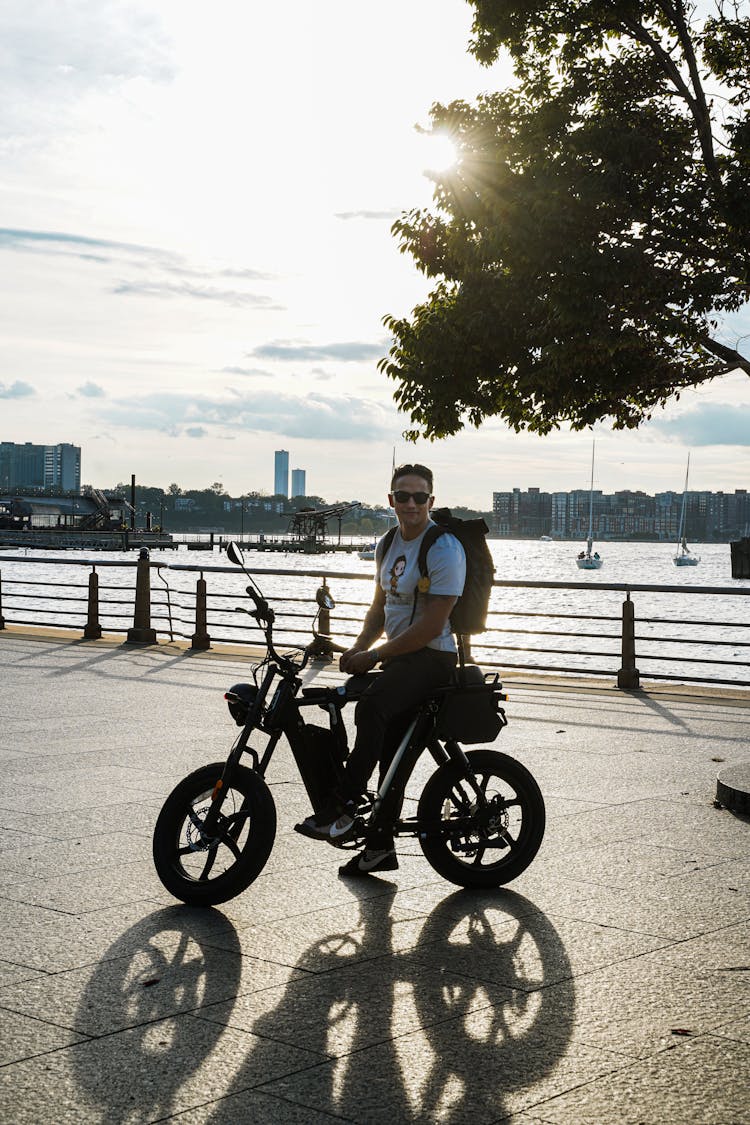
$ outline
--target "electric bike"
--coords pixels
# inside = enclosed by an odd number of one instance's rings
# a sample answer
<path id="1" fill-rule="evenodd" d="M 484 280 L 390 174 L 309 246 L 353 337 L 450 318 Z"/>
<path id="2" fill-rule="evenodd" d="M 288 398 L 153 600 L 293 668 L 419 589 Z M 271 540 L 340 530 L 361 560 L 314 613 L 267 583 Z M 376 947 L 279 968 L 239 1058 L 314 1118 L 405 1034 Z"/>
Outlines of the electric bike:
<path id="1" fill-rule="evenodd" d="M 314 812 L 318 814 L 338 788 L 349 749 L 342 710 L 360 697 L 378 671 L 352 677 L 340 686 L 304 686 L 302 675 L 315 645 L 280 654 L 273 641 L 274 612 L 253 579 L 236 544 L 227 545 L 227 559 L 244 570 L 254 610 L 243 610 L 256 620 L 265 637 L 266 655 L 253 669 L 253 682 L 235 684 L 225 695 L 229 710 L 240 730 L 226 761 L 207 764 L 183 779 L 168 796 L 155 825 L 152 851 L 157 872 L 168 892 L 189 905 L 213 906 L 239 895 L 260 875 L 272 851 L 276 833 L 276 805 L 264 775 L 282 737 L 289 745 Z M 367 830 L 384 829 L 399 837 L 416 837 L 427 862 L 444 878 L 462 887 L 494 888 L 513 880 L 531 864 L 543 840 L 546 812 L 541 792 L 531 773 L 512 757 L 491 749 L 464 749 L 463 745 L 495 740 L 507 721 L 501 703 L 507 700 L 498 678 L 465 661 L 459 637 L 459 660 L 454 683 L 431 694 L 411 718 L 377 791 L 366 795 L 357 811 L 353 834 L 346 846 L 362 846 Z M 424 752 L 431 755 L 437 766 L 420 793 L 415 816 L 402 816 L 406 786 Z M 326 713 L 327 727 L 309 721 L 312 710 Z M 250 743 L 266 740 L 262 752 Z M 326 592 L 325 608 L 334 608 Z"/>

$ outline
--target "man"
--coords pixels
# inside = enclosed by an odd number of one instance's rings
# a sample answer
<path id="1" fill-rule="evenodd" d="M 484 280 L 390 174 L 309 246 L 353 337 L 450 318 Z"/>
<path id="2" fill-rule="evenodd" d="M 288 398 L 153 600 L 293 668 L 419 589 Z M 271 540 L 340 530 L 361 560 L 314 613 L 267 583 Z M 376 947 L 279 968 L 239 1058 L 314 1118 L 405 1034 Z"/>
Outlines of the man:
<path id="1" fill-rule="evenodd" d="M 345 767 L 343 790 L 319 816 L 310 816 L 296 828 L 305 835 L 340 845 L 350 836 L 356 807 L 378 762 L 381 780 L 414 711 L 433 691 L 451 682 L 457 659 L 456 643 L 450 629 L 449 616 L 463 589 L 466 569 L 463 547 L 449 532 L 440 536 L 427 553 L 429 590 L 423 592 L 418 560 L 422 538 L 433 522 L 429 516 L 434 503 L 432 472 L 421 464 L 405 464 L 394 470 L 389 498 L 399 525 L 384 556 L 380 544 L 375 556 L 380 559 L 374 597 L 356 642 L 340 658 L 340 670 L 352 676 L 372 671 L 379 662 L 384 669 L 367 688 L 355 707 L 356 741 Z M 365 850 L 339 869 L 342 874 L 355 876 L 398 868 L 392 835 L 370 832 Z M 386 643 L 373 647 L 385 631 Z"/>

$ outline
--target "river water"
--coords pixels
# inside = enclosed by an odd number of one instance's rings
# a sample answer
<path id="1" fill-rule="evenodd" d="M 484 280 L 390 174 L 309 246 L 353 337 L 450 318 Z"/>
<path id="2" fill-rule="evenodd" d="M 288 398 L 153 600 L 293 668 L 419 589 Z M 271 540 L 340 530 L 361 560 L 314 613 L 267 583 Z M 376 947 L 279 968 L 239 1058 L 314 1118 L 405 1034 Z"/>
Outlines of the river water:
<path id="1" fill-rule="evenodd" d="M 488 632 L 474 641 L 475 658 L 506 668 L 531 667 L 611 674 L 620 666 L 620 621 L 624 592 L 604 589 L 608 584 L 649 585 L 659 589 L 631 592 L 636 618 L 637 664 L 643 678 L 656 675 L 734 683 L 750 682 L 750 581 L 732 579 L 729 544 L 691 545 L 702 560 L 697 567 L 679 568 L 673 565 L 674 546 L 665 543 L 611 542 L 596 544 L 605 562 L 600 571 L 579 571 L 574 562 L 580 543 L 520 540 L 490 540 L 498 581 L 567 583 L 570 589 L 499 587 L 493 590 Z M 326 574 L 336 606 L 331 615 L 331 633 L 345 645 L 356 634 L 372 587 L 352 577 L 374 575 L 374 564 L 345 551 L 311 555 L 246 551 L 246 563 L 279 615 L 280 635 L 290 643 L 309 641 L 320 572 Z M 49 552 L 5 552 L 0 565 L 6 621 L 64 622 L 55 593 L 40 583 L 74 583 L 78 589 L 62 592 L 85 599 L 89 568 L 74 564 L 89 558 L 100 574 L 100 617 L 105 629 L 123 631 L 131 625 L 135 554 L 67 552 L 52 559 Z M 209 593 L 209 632 L 215 638 L 258 642 L 259 632 L 232 611 L 243 602 L 246 581 L 217 548 L 212 551 L 152 551 L 151 561 L 163 564 L 151 582 L 157 629 L 189 637 L 194 632 L 194 594 L 198 572 L 204 571 Z M 72 603 L 67 625 L 81 621 L 80 607 Z M 722 593 L 700 593 L 708 587 L 722 587 Z"/>

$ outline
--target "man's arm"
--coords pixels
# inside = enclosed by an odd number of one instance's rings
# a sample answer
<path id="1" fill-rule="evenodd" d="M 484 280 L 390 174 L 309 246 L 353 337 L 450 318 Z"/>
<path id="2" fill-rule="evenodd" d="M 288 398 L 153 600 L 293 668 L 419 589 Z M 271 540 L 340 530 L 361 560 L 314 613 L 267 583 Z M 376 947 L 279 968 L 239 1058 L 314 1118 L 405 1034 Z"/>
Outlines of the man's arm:
<path id="1" fill-rule="evenodd" d="M 385 592 L 378 584 L 376 588 L 372 603 L 366 614 L 362 629 L 351 648 L 342 654 L 339 661 L 340 669 L 344 672 L 351 674 L 362 671 L 366 671 L 374 665 L 368 654 L 367 667 L 351 667 L 351 659 L 360 654 L 366 654 L 371 644 L 378 640 L 383 632 L 385 617 Z"/>
<path id="2" fill-rule="evenodd" d="M 387 641 L 376 649 L 365 650 L 368 645 L 359 642 L 367 638 L 367 623 L 375 606 L 376 598 L 365 620 L 365 625 L 354 647 L 342 655 L 340 662 L 341 670 L 351 674 L 363 673 L 371 670 L 378 662 L 420 650 L 442 633 L 457 600 L 457 596 L 428 594 L 425 599 L 424 611 L 418 620 L 397 637 Z M 382 622 L 380 631 L 371 637 L 369 644 L 382 634 Z"/>

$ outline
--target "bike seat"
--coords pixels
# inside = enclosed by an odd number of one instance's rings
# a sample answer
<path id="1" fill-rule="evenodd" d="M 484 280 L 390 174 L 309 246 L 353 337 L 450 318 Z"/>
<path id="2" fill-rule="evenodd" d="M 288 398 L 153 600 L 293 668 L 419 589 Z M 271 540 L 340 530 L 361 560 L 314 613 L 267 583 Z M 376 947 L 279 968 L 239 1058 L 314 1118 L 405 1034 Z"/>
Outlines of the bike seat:
<path id="1" fill-rule="evenodd" d="M 337 707 L 342 707 L 350 702 L 358 700 L 374 678 L 380 674 L 379 672 L 370 672 L 353 676 L 340 685 L 333 687 L 310 687 L 302 688 L 301 694 L 307 702 L 314 703 L 327 707 L 332 704 Z"/>

